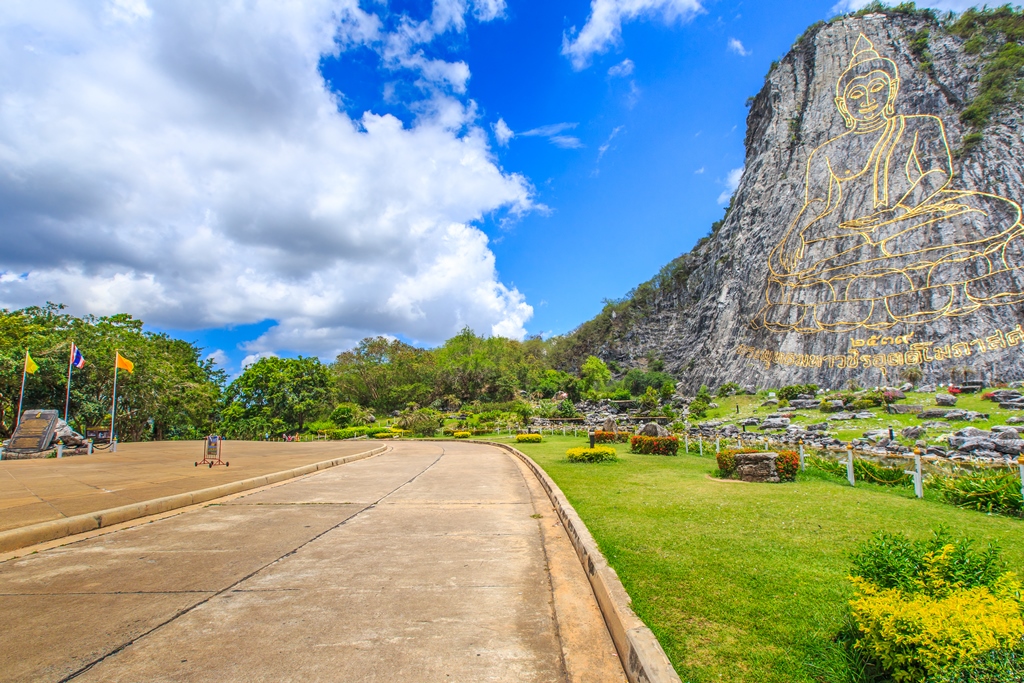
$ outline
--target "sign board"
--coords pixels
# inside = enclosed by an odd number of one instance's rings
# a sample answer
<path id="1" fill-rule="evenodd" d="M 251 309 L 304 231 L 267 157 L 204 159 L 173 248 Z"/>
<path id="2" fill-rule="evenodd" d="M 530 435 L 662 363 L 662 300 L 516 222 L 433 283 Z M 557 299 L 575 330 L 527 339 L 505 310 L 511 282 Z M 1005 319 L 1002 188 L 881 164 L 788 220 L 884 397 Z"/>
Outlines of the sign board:
<path id="1" fill-rule="evenodd" d="M 59 412 L 52 410 L 30 410 L 23 413 L 19 425 L 11 439 L 7 450 L 16 453 L 38 452 L 47 449 L 53 439 Z"/>
<path id="2" fill-rule="evenodd" d="M 220 451 L 220 437 L 216 435 L 211 435 L 206 437 L 205 459 L 218 459 Z"/>
<path id="3" fill-rule="evenodd" d="M 87 427 L 85 435 L 87 439 L 91 439 L 94 443 L 108 443 L 110 440 L 110 427 L 104 426 L 95 426 L 91 427 Z"/>

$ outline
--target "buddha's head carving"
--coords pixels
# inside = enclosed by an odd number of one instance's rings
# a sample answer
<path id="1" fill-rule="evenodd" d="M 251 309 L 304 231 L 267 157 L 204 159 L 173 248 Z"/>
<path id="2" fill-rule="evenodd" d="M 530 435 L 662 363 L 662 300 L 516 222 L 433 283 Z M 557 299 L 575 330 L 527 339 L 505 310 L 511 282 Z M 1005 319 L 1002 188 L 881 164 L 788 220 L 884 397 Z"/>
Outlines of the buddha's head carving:
<path id="1" fill-rule="evenodd" d="M 893 116 L 895 112 L 894 102 L 898 94 L 900 82 L 898 67 L 889 59 L 880 57 L 870 40 L 861 33 L 853 49 L 853 57 L 850 65 L 837 81 L 835 103 L 848 128 L 852 129 L 859 125 L 870 127 L 874 123 L 879 123 Z"/>

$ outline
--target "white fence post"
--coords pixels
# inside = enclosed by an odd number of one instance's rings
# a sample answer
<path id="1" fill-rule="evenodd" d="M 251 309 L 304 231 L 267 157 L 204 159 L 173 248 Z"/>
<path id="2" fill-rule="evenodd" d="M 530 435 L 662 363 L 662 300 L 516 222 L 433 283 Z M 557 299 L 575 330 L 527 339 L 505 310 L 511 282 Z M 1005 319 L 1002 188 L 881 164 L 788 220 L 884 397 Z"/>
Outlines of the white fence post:
<path id="1" fill-rule="evenodd" d="M 799 456 L 800 470 L 803 471 L 805 470 L 805 463 L 804 446 L 802 440 L 799 443 Z"/>
<path id="2" fill-rule="evenodd" d="M 852 445 L 847 447 L 847 452 L 848 458 L 846 462 L 847 468 L 847 477 L 851 486 L 855 486 L 854 458 Z"/>
<path id="3" fill-rule="evenodd" d="M 684 432 L 684 435 L 685 447 L 687 454 L 689 451 L 689 445 L 688 432 Z"/>
<path id="4" fill-rule="evenodd" d="M 703 438 L 701 434 L 699 437 L 700 457 L 703 457 L 704 454 L 703 449 Z"/>
<path id="5" fill-rule="evenodd" d="M 720 453 L 720 437 L 716 437 L 716 454 Z"/>

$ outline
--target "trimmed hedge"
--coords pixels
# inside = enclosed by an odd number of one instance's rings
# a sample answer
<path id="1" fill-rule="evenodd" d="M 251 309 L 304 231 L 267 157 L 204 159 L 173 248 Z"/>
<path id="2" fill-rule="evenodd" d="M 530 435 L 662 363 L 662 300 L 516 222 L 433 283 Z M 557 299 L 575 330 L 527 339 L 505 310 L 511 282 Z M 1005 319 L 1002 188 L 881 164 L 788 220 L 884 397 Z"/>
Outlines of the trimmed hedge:
<path id="1" fill-rule="evenodd" d="M 593 448 L 583 447 L 571 448 L 567 450 L 566 454 L 569 462 L 578 463 L 591 463 L 617 461 L 618 457 L 614 448 L 609 446 L 596 446 Z"/>
<path id="2" fill-rule="evenodd" d="M 624 443 L 628 441 L 630 436 L 628 432 L 616 432 L 597 430 L 594 433 L 596 443 L 611 443 L 620 442 Z"/>
<path id="3" fill-rule="evenodd" d="M 522 433 L 516 435 L 516 443 L 539 443 L 542 441 L 542 437 L 540 434 Z"/>
<path id="4" fill-rule="evenodd" d="M 455 431 L 452 436 L 456 439 L 467 439 L 471 437 L 472 433 L 468 431 Z"/>
<path id="5" fill-rule="evenodd" d="M 660 437 L 652 437 L 640 435 L 635 435 L 630 438 L 631 450 L 632 453 L 659 455 L 677 455 L 679 446 L 678 438 L 674 436 Z"/>

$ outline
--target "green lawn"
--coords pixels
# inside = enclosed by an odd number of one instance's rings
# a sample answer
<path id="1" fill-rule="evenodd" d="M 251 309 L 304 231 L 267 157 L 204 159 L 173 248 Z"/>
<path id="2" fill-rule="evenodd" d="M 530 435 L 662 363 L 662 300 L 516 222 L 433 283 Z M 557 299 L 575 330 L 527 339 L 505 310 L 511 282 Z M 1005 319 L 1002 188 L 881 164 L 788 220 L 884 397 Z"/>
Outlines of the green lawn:
<path id="1" fill-rule="evenodd" d="M 774 485 L 719 481 L 708 476 L 717 469 L 713 458 L 629 455 L 627 445 L 619 445 L 620 462 L 594 465 L 567 463 L 564 450 L 584 443 L 584 438 L 546 437 L 542 444 L 518 444 L 553 477 L 580 514 L 633 599 L 634 609 L 656 634 L 684 681 L 760 681 L 786 683 L 801 681 L 846 681 L 839 651 L 829 640 L 840 629 L 851 590 L 847 577 L 850 553 L 875 530 L 886 529 L 921 538 L 941 524 L 980 540 L 998 541 L 1013 569 L 1024 570 L 1024 521 L 962 510 L 934 500 L 915 500 L 911 491 L 858 484 L 856 488 L 824 475 L 802 474 L 796 483 Z"/>

